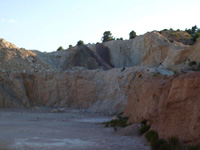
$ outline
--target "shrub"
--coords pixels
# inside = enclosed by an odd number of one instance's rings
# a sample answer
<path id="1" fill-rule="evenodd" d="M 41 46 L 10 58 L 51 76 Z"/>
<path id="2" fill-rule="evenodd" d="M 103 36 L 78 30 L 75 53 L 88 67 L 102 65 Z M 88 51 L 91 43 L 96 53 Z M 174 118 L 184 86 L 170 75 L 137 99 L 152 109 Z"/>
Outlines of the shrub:
<path id="1" fill-rule="evenodd" d="M 147 124 L 147 120 L 145 119 L 141 121 L 141 124 L 146 125 Z"/>
<path id="2" fill-rule="evenodd" d="M 113 37 L 111 32 L 109 31 L 105 31 L 103 34 L 103 36 L 101 40 L 103 41 L 101 42 L 111 41 L 116 39 Z"/>
<path id="3" fill-rule="evenodd" d="M 159 149 L 162 150 L 176 150 L 172 147 L 165 141 L 165 142 L 160 145 Z"/>
<path id="4" fill-rule="evenodd" d="M 163 139 L 159 139 L 159 137 L 156 131 L 151 130 L 146 133 L 145 137 L 150 144 L 152 149 L 153 150 L 181 150 L 183 148 L 178 139 L 179 138 L 173 137 L 169 138 L 168 141 L 167 141 Z"/>
<path id="5" fill-rule="evenodd" d="M 146 133 L 145 138 L 146 138 L 148 142 L 152 142 L 153 141 L 158 140 L 158 135 L 156 131 L 151 130 Z"/>
<path id="6" fill-rule="evenodd" d="M 121 70 L 122 73 L 125 69 L 125 68 L 124 66 Z"/>
<path id="7" fill-rule="evenodd" d="M 172 33 L 169 35 L 174 36 L 175 36 L 175 33 Z"/>
<path id="8" fill-rule="evenodd" d="M 121 38 L 117 38 L 116 40 L 123 40 L 122 36 Z"/>
<path id="9" fill-rule="evenodd" d="M 117 116 L 118 118 L 122 118 L 123 112 L 120 112 Z"/>
<path id="10" fill-rule="evenodd" d="M 170 137 L 168 140 L 169 143 L 175 145 L 179 145 L 180 144 L 178 138 L 174 137 Z"/>
<path id="11" fill-rule="evenodd" d="M 61 46 L 56 50 L 59 51 L 63 50 L 63 47 Z"/>
<path id="12" fill-rule="evenodd" d="M 200 143 L 196 143 L 198 144 L 190 145 L 188 146 L 188 150 L 200 150 Z"/>
<path id="13" fill-rule="evenodd" d="M 168 31 L 168 29 L 164 29 L 161 31 Z"/>
<path id="14" fill-rule="evenodd" d="M 105 124 L 105 127 L 113 127 L 113 128 L 116 132 L 117 128 L 118 127 L 123 127 L 123 128 L 128 126 L 130 124 L 127 124 L 128 118 L 119 118 L 121 119 L 113 120 L 112 120 L 108 122 L 104 122 L 103 124 Z"/>
<path id="15" fill-rule="evenodd" d="M 129 35 L 129 39 L 133 39 L 137 36 L 135 31 L 134 30 L 130 32 Z"/>
<path id="16" fill-rule="evenodd" d="M 141 127 L 139 131 L 141 135 L 142 135 L 147 132 L 150 128 L 152 126 L 148 125 L 145 125 Z"/>
<path id="17" fill-rule="evenodd" d="M 152 149 L 156 150 L 168 150 L 168 145 L 167 147 L 168 144 L 166 143 L 168 142 L 163 139 L 158 139 L 153 141 L 150 143 L 150 144 L 152 148 Z M 161 148 L 162 148 L 163 149 L 161 149 Z"/>
<path id="18" fill-rule="evenodd" d="M 200 61 L 197 67 L 197 71 L 200 71 Z"/>
<path id="19" fill-rule="evenodd" d="M 181 149 L 181 145 L 178 139 L 179 138 L 174 137 L 170 137 L 168 140 L 171 150 L 173 147 L 174 150 L 177 149 Z"/>
<path id="20" fill-rule="evenodd" d="M 200 33 L 198 31 L 192 38 L 193 42 L 195 43 L 200 36 Z"/>
<path id="21" fill-rule="evenodd" d="M 196 61 L 192 61 L 188 63 L 189 66 L 193 66 L 197 64 Z"/>
<path id="22" fill-rule="evenodd" d="M 159 73 L 161 72 L 156 72 L 153 76 L 155 77 L 161 74 Z"/>
<path id="23" fill-rule="evenodd" d="M 77 43 L 78 47 L 80 45 L 84 45 L 84 42 L 81 40 L 80 39 Z"/>

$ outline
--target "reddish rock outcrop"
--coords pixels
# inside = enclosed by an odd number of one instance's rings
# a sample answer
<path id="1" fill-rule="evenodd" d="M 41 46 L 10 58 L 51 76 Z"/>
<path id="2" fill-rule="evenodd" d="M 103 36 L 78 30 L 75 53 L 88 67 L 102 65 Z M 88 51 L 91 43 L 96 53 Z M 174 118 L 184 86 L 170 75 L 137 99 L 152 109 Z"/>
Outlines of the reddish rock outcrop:
<path id="1" fill-rule="evenodd" d="M 183 142 L 187 143 L 196 142 L 200 142 L 200 73 L 188 73 L 188 74 L 171 77 L 167 77 L 159 76 L 151 79 L 139 80 L 130 84 L 130 92 L 128 96 L 128 100 L 126 108 L 124 110 L 126 115 L 130 117 L 129 122 L 138 122 L 143 119 L 147 119 L 149 124 L 151 124 L 151 129 L 156 130 L 161 138 L 166 138 L 174 136 L 179 138 Z"/>

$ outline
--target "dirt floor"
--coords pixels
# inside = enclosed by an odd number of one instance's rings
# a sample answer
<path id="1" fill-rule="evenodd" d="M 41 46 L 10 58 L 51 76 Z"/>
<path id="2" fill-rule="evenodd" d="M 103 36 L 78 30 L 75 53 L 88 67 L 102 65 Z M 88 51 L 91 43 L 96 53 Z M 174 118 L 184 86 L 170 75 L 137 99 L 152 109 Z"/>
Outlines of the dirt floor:
<path id="1" fill-rule="evenodd" d="M 99 114 L 86 113 L 75 111 L 59 113 L 53 113 L 48 109 L 29 110 L 21 109 L 0 109 L 0 150 L 148 150 L 150 149 L 147 145 L 143 138 L 136 136 L 121 136 L 116 134 L 112 128 L 105 128 L 100 122 L 109 121 L 112 117 Z"/>

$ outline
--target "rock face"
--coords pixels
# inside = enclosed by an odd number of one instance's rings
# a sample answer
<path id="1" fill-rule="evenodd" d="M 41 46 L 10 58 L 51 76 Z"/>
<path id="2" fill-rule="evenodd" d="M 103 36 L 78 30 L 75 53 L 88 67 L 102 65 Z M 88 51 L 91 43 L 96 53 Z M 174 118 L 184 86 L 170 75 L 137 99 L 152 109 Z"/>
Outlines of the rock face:
<path id="1" fill-rule="evenodd" d="M 151 32 L 135 38 L 131 40 L 121 40 L 111 41 L 99 44 L 90 44 L 81 46 L 77 46 L 61 51 L 48 53 L 44 53 L 37 51 L 27 51 L 23 49 L 19 49 L 12 44 L 3 40 L 0 45 L 0 54 L 5 60 L 2 59 L 1 63 L 6 63 L 2 65 L 0 65 L 2 70 L 13 71 L 19 70 L 20 73 L 24 70 L 17 68 L 17 64 L 29 72 L 50 70 L 53 71 L 55 70 L 60 71 L 72 69 L 74 67 L 83 67 L 91 70 L 98 69 L 102 69 L 106 70 L 114 68 L 130 67 L 137 66 L 157 67 L 162 68 L 171 69 L 180 72 L 180 70 L 188 69 L 188 66 L 184 64 L 186 60 L 190 58 L 195 60 L 196 57 L 200 57 L 199 55 L 195 55 L 199 49 L 198 42 L 193 46 L 185 45 L 181 43 L 175 41 L 172 43 L 169 39 L 158 32 Z M 14 62 L 10 65 L 9 62 Z M 12 64 L 16 64 L 15 66 Z"/>
<path id="2" fill-rule="evenodd" d="M 178 137 L 183 143 L 200 142 L 200 132 L 199 128 L 200 122 L 200 99 L 199 94 L 200 84 L 200 73 L 190 73 L 183 75 L 177 75 L 168 77 L 154 73 L 156 69 L 141 67 L 143 68 L 133 67 L 135 68 L 119 69 L 113 69 L 108 71 L 96 70 L 91 71 L 87 70 L 80 70 L 63 72 L 45 73 L 34 73 L 29 74 L 25 73 L 20 74 L 8 73 L 0 73 L 0 107 L 22 107 L 45 106 L 55 107 L 76 108 L 83 108 L 91 112 L 97 112 L 112 113 L 124 111 L 126 116 L 130 117 L 129 122 L 139 122 L 144 119 L 147 119 L 149 124 L 151 124 L 151 129 L 158 131 L 160 137 L 165 138 L 173 136 Z"/>
<path id="3" fill-rule="evenodd" d="M 98 49 L 96 50 L 100 49 L 101 50 L 97 51 L 98 53 L 93 52 L 93 51 L 86 46 L 85 45 L 81 45 L 76 47 L 78 48 L 74 50 L 73 54 L 69 55 L 71 56 L 67 58 L 65 63 L 62 65 L 62 69 L 65 70 L 73 68 L 75 66 L 83 67 L 89 69 L 93 70 L 94 69 L 98 69 L 103 68 L 104 70 L 111 69 L 113 65 L 109 64 L 109 51 L 103 47 L 97 46 Z M 98 45 L 100 45 L 99 43 Z"/>
<path id="4" fill-rule="evenodd" d="M 172 43 L 166 38 L 157 32 L 153 32 L 151 33 L 146 33 L 145 35 L 137 37 L 136 38 L 132 40 L 122 41 L 113 41 L 104 43 L 104 45 L 110 49 L 111 63 L 116 67 L 124 67 L 141 66 L 158 67 L 162 67 L 163 62 L 164 63 L 178 52 L 183 50 L 187 48 L 189 46 L 184 45 L 181 43 L 176 42 Z M 167 63 L 164 68 L 168 68 Z"/>
<path id="5" fill-rule="evenodd" d="M 18 47 L 17 47 L 13 44 L 8 42 L 5 40 L 1 38 L 0 39 L 0 48 L 4 48 L 13 49 L 18 49 Z"/>
<path id="6" fill-rule="evenodd" d="M 130 84 L 130 92 L 128 96 L 128 101 L 125 109 L 124 110 L 126 115 L 130 117 L 129 122 L 139 122 L 144 119 L 147 119 L 149 124 L 151 124 L 151 129 L 158 131 L 160 138 L 166 138 L 174 136 L 179 138 L 183 142 L 187 143 L 196 142 L 200 142 L 200 132 L 199 128 L 200 124 L 200 98 L 199 94 L 200 84 L 200 73 L 189 73 L 184 75 L 170 77 L 168 78 L 159 76 L 149 80 L 149 78 L 142 80 L 135 81 Z"/>
<path id="7" fill-rule="evenodd" d="M 42 53 L 34 51 L 40 58 L 53 67 L 58 68 L 62 70 L 70 69 L 77 66 L 82 67 L 89 69 L 97 69 L 101 68 L 106 70 L 114 67 L 117 68 L 125 67 L 142 66 L 169 68 L 169 69 L 173 68 L 171 60 L 176 59 L 182 51 L 186 49 L 190 46 L 177 42 L 171 43 L 166 37 L 161 34 L 157 32 L 151 32 L 131 40 L 123 40 L 111 41 L 99 44 L 93 44 L 82 46 L 76 46 L 67 50 L 50 53 Z M 182 61 L 178 63 L 183 63 Z"/>
<path id="8" fill-rule="evenodd" d="M 152 74 L 152 72 L 155 72 L 155 69 L 137 68 L 132 68 L 121 71 L 121 69 L 114 69 L 107 71 L 102 71 L 98 70 L 90 71 L 87 70 L 79 71 L 80 70 L 63 72 L 45 73 L 30 73 L 32 74 L 24 73 L 20 74 L 6 73 L 0 73 L 0 95 L 2 95 L 0 98 L 0 107 L 17 107 L 42 106 L 65 107 L 86 108 L 90 111 L 111 112 L 117 112 L 123 109 L 126 103 L 129 82 L 138 75 L 138 71 L 145 74 Z"/>

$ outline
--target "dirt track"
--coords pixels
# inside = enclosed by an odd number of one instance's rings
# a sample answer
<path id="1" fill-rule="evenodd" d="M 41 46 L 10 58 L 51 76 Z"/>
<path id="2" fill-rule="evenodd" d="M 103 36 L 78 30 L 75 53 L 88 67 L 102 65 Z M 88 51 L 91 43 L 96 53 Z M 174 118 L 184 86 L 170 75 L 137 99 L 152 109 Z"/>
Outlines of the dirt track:
<path id="1" fill-rule="evenodd" d="M 120 136 L 115 134 L 112 128 L 105 128 L 100 124 L 96 124 L 98 123 L 106 121 L 110 119 L 110 117 L 98 114 L 68 112 L 66 113 L 51 113 L 50 110 L 40 110 L 34 111 L 30 110 L 8 109 L 0 109 L 0 150 L 147 150 L 150 148 L 144 145 L 144 140 L 140 137 Z"/>

